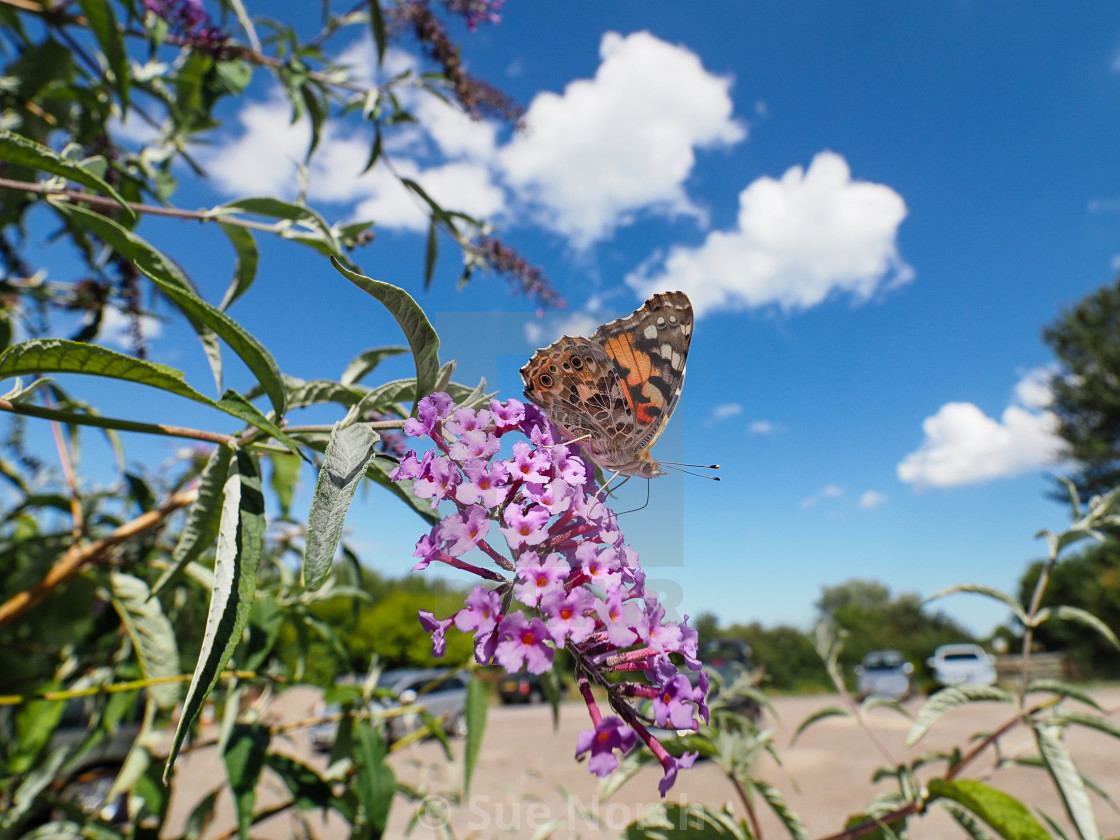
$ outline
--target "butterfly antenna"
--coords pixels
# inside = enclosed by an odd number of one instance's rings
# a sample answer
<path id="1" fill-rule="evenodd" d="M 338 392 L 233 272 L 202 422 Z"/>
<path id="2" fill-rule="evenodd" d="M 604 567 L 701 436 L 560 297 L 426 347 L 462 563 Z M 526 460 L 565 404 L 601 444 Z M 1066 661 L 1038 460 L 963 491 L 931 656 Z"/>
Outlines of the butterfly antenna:
<path id="1" fill-rule="evenodd" d="M 646 499 L 642 506 L 626 511 L 616 513 L 617 517 L 622 515 L 640 511 L 649 505 L 650 497 L 650 480 L 647 480 L 647 494 Z"/>
<path id="2" fill-rule="evenodd" d="M 670 462 L 660 461 L 660 465 L 665 466 L 688 475 L 715 481 L 722 480 L 719 476 L 704 475 L 684 468 L 689 467 L 696 469 L 720 470 L 719 464 L 705 465 L 686 464 L 675 462 Z"/>

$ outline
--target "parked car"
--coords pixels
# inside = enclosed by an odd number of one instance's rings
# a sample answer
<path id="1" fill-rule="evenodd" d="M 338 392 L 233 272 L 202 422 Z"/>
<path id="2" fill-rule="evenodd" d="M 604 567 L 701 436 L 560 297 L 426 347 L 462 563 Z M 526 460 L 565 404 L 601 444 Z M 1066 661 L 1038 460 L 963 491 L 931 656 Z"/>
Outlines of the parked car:
<path id="1" fill-rule="evenodd" d="M 867 653 L 855 670 L 857 677 L 856 694 L 861 699 L 872 696 L 893 700 L 901 700 L 908 696 L 911 690 L 910 676 L 913 672 L 913 665 L 897 650 L 881 650 Z"/>
<path id="2" fill-rule="evenodd" d="M 515 674 L 507 674 L 498 683 L 498 694 L 502 704 L 543 702 L 547 696 L 540 676 L 523 671 Z M 558 690 L 561 695 L 567 694 L 568 686 L 561 680 L 558 684 Z"/>
<path id="3" fill-rule="evenodd" d="M 705 642 L 698 651 L 699 658 L 708 672 L 718 676 L 722 688 L 709 696 L 709 705 L 719 697 L 724 703 L 724 708 L 728 711 L 745 717 L 758 727 L 762 719 L 762 708 L 758 701 L 751 697 L 740 694 L 732 694 L 729 690 L 734 684 L 756 670 L 752 662 L 752 652 L 749 644 L 744 641 L 736 639 L 716 638 Z M 695 682 L 695 672 L 688 671 L 690 681 Z"/>
<path id="4" fill-rule="evenodd" d="M 384 671 L 375 686 L 388 692 L 396 699 L 384 698 L 371 700 L 371 708 L 380 712 L 407 706 L 416 706 L 432 717 L 440 720 L 445 731 L 454 736 L 463 736 L 466 731 L 465 706 L 469 673 L 463 670 L 454 671 L 444 668 L 429 669 L 407 669 Z M 418 711 L 386 717 L 386 737 L 389 742 L 395 741 L 422 727 L 426 721 Z M 334 720 L 317 723 L 309 729 L 308 736 L 311 746 L 318 751 L 329 751 L 335 739 L 338 725 Z M 315 710 L 317 715 L 326 716 L 338 714 L 342 709 L 338 703 L 320 703 Z"/>
<path id="5" fill-rule="evenodd" d="M 969 643 L 940 645 L 926 662 L 937 685 L 943 687 L 965 684 L 992 685 L 997 681 L 993 658 L 978 645 Z"/>

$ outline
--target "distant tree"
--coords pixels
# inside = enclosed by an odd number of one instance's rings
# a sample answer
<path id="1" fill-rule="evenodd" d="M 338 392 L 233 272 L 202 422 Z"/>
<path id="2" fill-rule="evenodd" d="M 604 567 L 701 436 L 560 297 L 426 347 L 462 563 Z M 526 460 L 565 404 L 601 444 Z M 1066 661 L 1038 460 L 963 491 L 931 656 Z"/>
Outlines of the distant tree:
<path id="1" fill-rule="evenodd" d="M 697 616 L 693 622 L 693 626 L 698 635 L 699 644 L 701 645 L 720 635 L 719 619 L 712 612 L 704 612 Z"/>
<path id="2" fill-rule="evenodd" d="M 1043 331 L 1043 338 L 1054 353 L 1060 366 L 1050 381 L 1053 398 L 1051 408 L 1058 418 L 1058 433 L 1065 442 L 1068 456 L 1078 463 L 1078 470 L 1072 477 L 1084 498 L 1107 491 L 1120 484 L 1120 281 L 1088 295 L 1072 309 L 1064 312 Z"/>
<path id="3" fill-rule="evenodd" d="M 1064 605 L 1077 607 L 1093 614 L 1115 632 L 1120 633 L 1120 542 L 1114 539 L 1089 547 L 1080 553 L 1066 558 L 1053 567 L 1042 602 L 1043 608 Z M 1064 621 L 1047 621 L 1035 630 L 1035 640 L 1047 650 L 1064 651 L 1070 656 L 1081 677 L 1093 679 L 1120 679 L 1120 655 L 1103 637 L 1074 622 Z M 1033 594 L 1043 562 L 1037 560 L 1028 567 L 1019 582 L 1019 597 L 1024 604 Z"/>
<path id="4" fill-rule="evenodd" d="M 853 579 L 839 585 L 823 587 L 821 596 L 816 605 L 819 615 L 846 631 L 847 636 L 841 662 L 850 677 L 855 665 L 869 652 L 882 649 L 893 649 L 901 652 L 920 669 L 926 659 L 938 645 L 954 642 L 974 641 L 973 635 L 965 628 L 941 612 L 923 610 L 921 598 L 915 593 L 902 593 L 894 597 L 882 582 Z"/>

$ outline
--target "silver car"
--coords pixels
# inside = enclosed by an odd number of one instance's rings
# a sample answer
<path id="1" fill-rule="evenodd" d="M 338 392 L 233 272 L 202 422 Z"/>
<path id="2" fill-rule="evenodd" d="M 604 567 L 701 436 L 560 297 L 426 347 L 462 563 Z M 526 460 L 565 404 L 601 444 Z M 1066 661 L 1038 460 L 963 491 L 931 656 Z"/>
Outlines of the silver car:
<path id="1" fill-rule="evenodd" d="M 408 669 L 385 671 L 378 678 L 376 686 L 390 693 L 395 699 L 376 699 L 371 702 L 371 711 L 385 712 L 404 707 L 416 707 L 441 722 L 443 730 L 454 736 L 463 736 L 466 731 L 465 704 L 470 674 L 464 670 L 454 671 L 444 668 Z M 386 716 L 386 739 L 393 742 L 422 727 L 426 721 L 418 711 Z M 318 751 L 329 751 L 337 734 L 338 721 L 330 720 L 317 723 L 308 730 L 309 744 Z M 316 709 L 316 716 L 338 715 L 341 709 L 338 703 L 320 703 Z"/>
<path id="2" fill-rule="evenodd" d="M 978 645 L 969 643 L 960 643 L 939 646 L 927 661 L 934 680 L 938 685 L 944 687 L 964 684 L 991 685 L 995 684 L 997 678 L 993 658 Z"/>
<path id="3" fill-rule="evenodd" d="M 902 700 L 910 694 L 910 676 L 913 671 L 913 665 L 897 650 L 881 650 L 867 653 L 860 664 L 854 669 L 857 676 L 857 694 L 860 699 L 873 696 L 894 700 Z"/>

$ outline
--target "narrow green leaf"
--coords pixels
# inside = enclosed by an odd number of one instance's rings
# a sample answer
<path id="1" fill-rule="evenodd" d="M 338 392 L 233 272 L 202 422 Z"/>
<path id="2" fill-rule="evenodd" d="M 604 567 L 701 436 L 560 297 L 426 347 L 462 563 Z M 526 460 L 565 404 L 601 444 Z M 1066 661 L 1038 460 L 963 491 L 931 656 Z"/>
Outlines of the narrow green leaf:
<path id="1" fill-rule="evenodd" d="M 1029 682 L 1026 689 L 1027 693 L 1036 692 L 1048 692 L 1056 694 L 1064 698 L 1074 699 L 1100 711 L 1104 711 L 1101 705 L 1087 692 L 1076 686 L 1058 680 L 1038 679 Z"/>
<path id="2" fill-rule="evenodd" d="M 423 283 L 425 291 L 429 290 L 431 285 L 438 256 L 438 229 L 436 217 L 433 215 L 430 221 L 425 253 L 425 265 Z"/>
<path id="3" fill-rule="evenodd" d="M 429 207 L 433 214 L 433 218 L 437 219 L 451 226 L 451 222 L 445 210 L 436 202 L 431 198 L 418 182 L 408 178 L 400 178 L 401 183 L 424 201 Z"/>
<path id="4" fill-rule="evenodd" d="M 1007 840 L 1049 840 L 1049 834 L 1024 805 L 1009 795 L 975 780 L 962 780 L 948 781 L 941 779 L 932 779 L 928 786 L 931 800 L 946 799 L 959 803 L 978 817 L 999 835 Z"/>
<path id="5" fill-rule="evenodd" d="M 1088 794 L 1083 779 L 1062 739 L 1062 730 L 1060 726 L 1042 724 L 1034 727 L 1036 742 L 1046 767 L 1058 790 L 1067 813 L 1081 840 L 1099 840 L 1099 835 Z"/>
<path id="6" fill-rule="evenodd" d="M 267 727 L 259 723 L 236 723 L 233 728 L 222 754 L 236 810 L 239 837 L 243 840 L 248 840 L 256 798 L 255 789 L 260 778 L 271 736 Z"/>
<path id="7" fill-rule="evenodd" d="M 204 331 L 216 334 L 240 357 L 253 373 L 269 397 L 277 416 L 284 416 L 286 394 L 276 362 L 260 342 L 222 311 L 199 298 L 190 287 L 181 271 L 166 257 L 144 240 L 105 217 L 79 206 L 63 208 L 67 214 L 80 217 L 83 225 L 92 230 L 117 252 L 129 259 L 158 286 L 167 298 L 189 319 L 202 339 Z"/>
<path id="8" fill-rule="evenodd" d="M 379 67 L 383 61 L 387 42 L 385 21 L 378 0 L 369 0 L 370 14 L 370 21 L 374 40 L 376 47 Z"/>
<path id="9" fill-rule="evenodd" d="M 415 402 L 430 394 L 440 367 L 438 357 L 439 341 L 438 336 L 420 307 L 410 295 L 402 289 L 367 277 L 351 271 L 332 258 L 335 268 L 353 283 L 381 302 L 396 319 L 404 332 L 413 355 L 416 367 L 416 383 Z"/>
<path id="10" fill-rule="evenodd" d="M 480 680 L 471 678 L 468 683 L 465 710 L 467 730 L 463 753 L 464 770 L 463 777 L 463 787 L 464 797 L 469 796 L 471 782 L 477 763 L 486 726 L 488 709 L 487 704 L 487 694 L 484 686 Z"/>
<path id="11" fill-rule="evenodd" d="M 110 575 L 112 602 L 131 640 L 143 676 L 147 679 L 174 677 L 179 674 L 179 654 L 174 628 L 164 614 L 159 599 L 150 597 L 148 584 L 139 578 L 113 570 Z M 180 683 L 152 684 L 147 691 L 158 707 L 165 710 L 174 707 L 180 699 Z"/>
<path id="12" fill-rule="evenodd" d="M 212 542 L 218 533 L 223 501 L 222 493 L 229 470 L 229 466 L 233 451 L 227 446 L 218 446 L 211 453 L 199 477 L 198 496 L 188 509 L 187 517 L 171 557 L 171 565 L 161 576 L 152 589 L 152 595 L 158 594 L 180 570 L 197 559 Z"/>
<path id="13" fill-rule="evenodd" d="M 248 619 L 255 590 L 264 526 L 264 509 L 259 468 L 254 454 L 238 450 L 223 491 L 223 503 L 215 563 L 215 581 L 200 653 L 164 770 L 164 780 L 166 784 L 187 731 L 200 711 L 204 701 L 218 681 L 221 671 L 239 641 Z"/>
<path id="14" fill-rule="evenodd" d="M 722 840 L 750 840 L 751 836 L 744 825 L 738 823 L 725 811 L 718 811 L 708 806 L 697 803 L 680 804 L 670 803 L 658 803 L 646 809 L 636 821 L 627 826 L 621 837 L 625 840 Z"/>
<path id="15" fill-rule="evenodd" d="M 307 206 L 269 197 L 249 197 L 226 203 L 212 209 L 208 214 L 217 217 L 235 212 L 264 216 L 301 225 L 308 231 L 314 234 L 317 241 L 326 243 L 328 252 L 339 254 L 341 249 L 333 231 L 330 226 L 322 216 Z M 289 231 L 281 235 L 293 234 L 287 238 L 295 238 L 296 231 Z"/>
<path id="16" fill-rule="evenodd" d="M 963 685 L 944 688 L 932 696 L 918 712 L 907 736 L 906 743 L 910 747 L 926 734 L 936 720 L 948 712 L 974 701 L 996 701 L 1014 705 L 1014 699 L 1007 692 L 993 686 L 969 685 Z"/>
<path id="17" fill-rule="evenodd" d="M 182 840 L 200 840 L 202 833 L 212 820 L 217 799 L 220 789 L 214 789 L 201 798 L 190 813 L 183 827 Z"/>
<path id="18" fill-rule="evenodd" d="M 1081 608 L 1065 605 L 1050 608 L 1051 617 L 1056 620 L 1069 621 L 1080 624 L 1095 631 L 1114 647 L 1120 648 L 1120 642 L 1111 628 L 1095 615 Z"/>
<path id="19" fill-rule="evenodd" d="M 269 457 L 272 467 L 270 478 L 270 485 L 277 497 L 281 508 L 281 513 L 284 518 L 288 517 L 294 494 L 303 465 L 302 459 L 293 455 L 278 453 L 269 453 Z"/>
<path id="20" fill-rule="evenodd" d="M 222 396 L 220 400 L 215 403 L 216 407 L 266 432 L 289 449 L 294 455 L 302 457 L 298 444 L 253 405 L 236 391 L 228 390 Z"/>
<path id="21" fill-rule="evenodd" d="M 944 588 L 925 599 L 923 603 L 928 603 L 950 594 L 965 593 L 979 594 L 998 601 L 1008 607 L 1023 624 L 1027 623 L 1026 611 L 1020 602 L 1015 597 L 996 588 L 978 584 L 959 584 Z"/>
<path id="22" fill-rule="evenodd" d="M 109 183 L 87 171 L 78 164 L 60 155 L 48 147 L 39 144 L 23 136 L 7 130 L 0 130 L 0 158 L 16 165 L 47 172 L 81 184 L 90 189 L 109 196 L 119 203 L 131 221 L 135 221 L 136 215 L 126 201 Z"/>
<path id="23" fill-rule="evenodd" d="M 344 427 L 339 424 L 334 426 L 319 476 L 310 511 L 303 569 L 305 588 L 314 591 L 320 587 L 329 571 L 341 536 L 345 517 L 358 484 L 376 455 L 376 445 L 380 436 L 365 424 L 358 423 Z"/>
<path id="24" fill-rule="evenodd" d="M 384 832 L 392 802 L 396 783 L 393 771 L 384 763 L 387 752 L 385 741 L 368 719 L 356 720 L 353 728 L 356 744 L 355 759 L 358 766 L 357 793 L 363 809 L 363 824 L 373 830 L 373 836 L 380 837 Z"/>
<path id="25" fill-rule="evenodd" d="M 278 775 L 287 787 L 297 808 L 302 811 L 331 807 L 333 795 L 331 784 L 321 778 L 313 768 L 286 755 L 269 752 L 265 758 L 266 765 Z"/>
<path id="26" fill-rule="evenodd" d="M 12 346 L 0 354 L 0 379 L 11 376 L 36 375 L 47 373 L 73 373 L 108 377 L 158 388 L 211 406 L 214 402 L 185 383 L 182 372 L 168 366 L 145 361 L 95 345 L 59 339 L 32 339 Z"/>
<path id="27" fill-rule="evenodd" d="M 1062 712 L 1055 716 L 1055 722 L 1062 724 L 1071 723 L 1087 727 L 1120 739 L 1120 724 L 1106 718 L 1078 712 Z"/>
<path id="28" fill-rule="evenodd" d="M 761 794 L 785 828 L 792 840 L 808 840 L 809 836 L 806 826 L 799 816 L 790 808 L 780 789 L 759 779 L 752 779 L 751 783 Z"/>
<path id="29" fill-rule="evenodd" d="M 108 0 L 79 0 L 79 4 L 90 28 L 98 42 L 107 60 L 120 101 L 122 113 L 128 111 L 128 98 L 130 75 L 128 71 L 128 60 L 121 31 L 117 23 L 111 4 Z"/>
<path id="30" fill-rule="evenodd" d="M 821 720 L 831 717 L 852 717 L 851 713 L 846 709 L 839 706 L 830 706 L 821 709 L 815 712 L 803 721 L 798 727 L 791 738 L 790 745 L 792 746 L 804 731 Z"/>
<path id="31" fill-rule="evenodd" d="M 376 368 L 382 360 L 407 352 L 409 348 L 400 346 L 392 346 L 388 347 L 372 348 L 362 352 L 347 365 L 340 378 L 339 382 L 343 385 L 348 386 L 355 385 Z"/>
<path id="32" fill-rule="evenodd" d="M 259 252 L 252 232 L 245 227 L 218 221 L 219 226 L 233 245 L 236 255 L 234 276 L 218 307 L 225 312 L 250 287 L 255 278 L 259 262 Z"/>
<path id="33" fill-rule="evenodd" d="M 361 398 L 361 391 L 329 380 L 318 380 L 304 381 L 291 377 L 285 377 L 285 384 L 288 391 L 288 410 L 324 403 L 335 403 L 349 408 L 357 404 Z"/>

